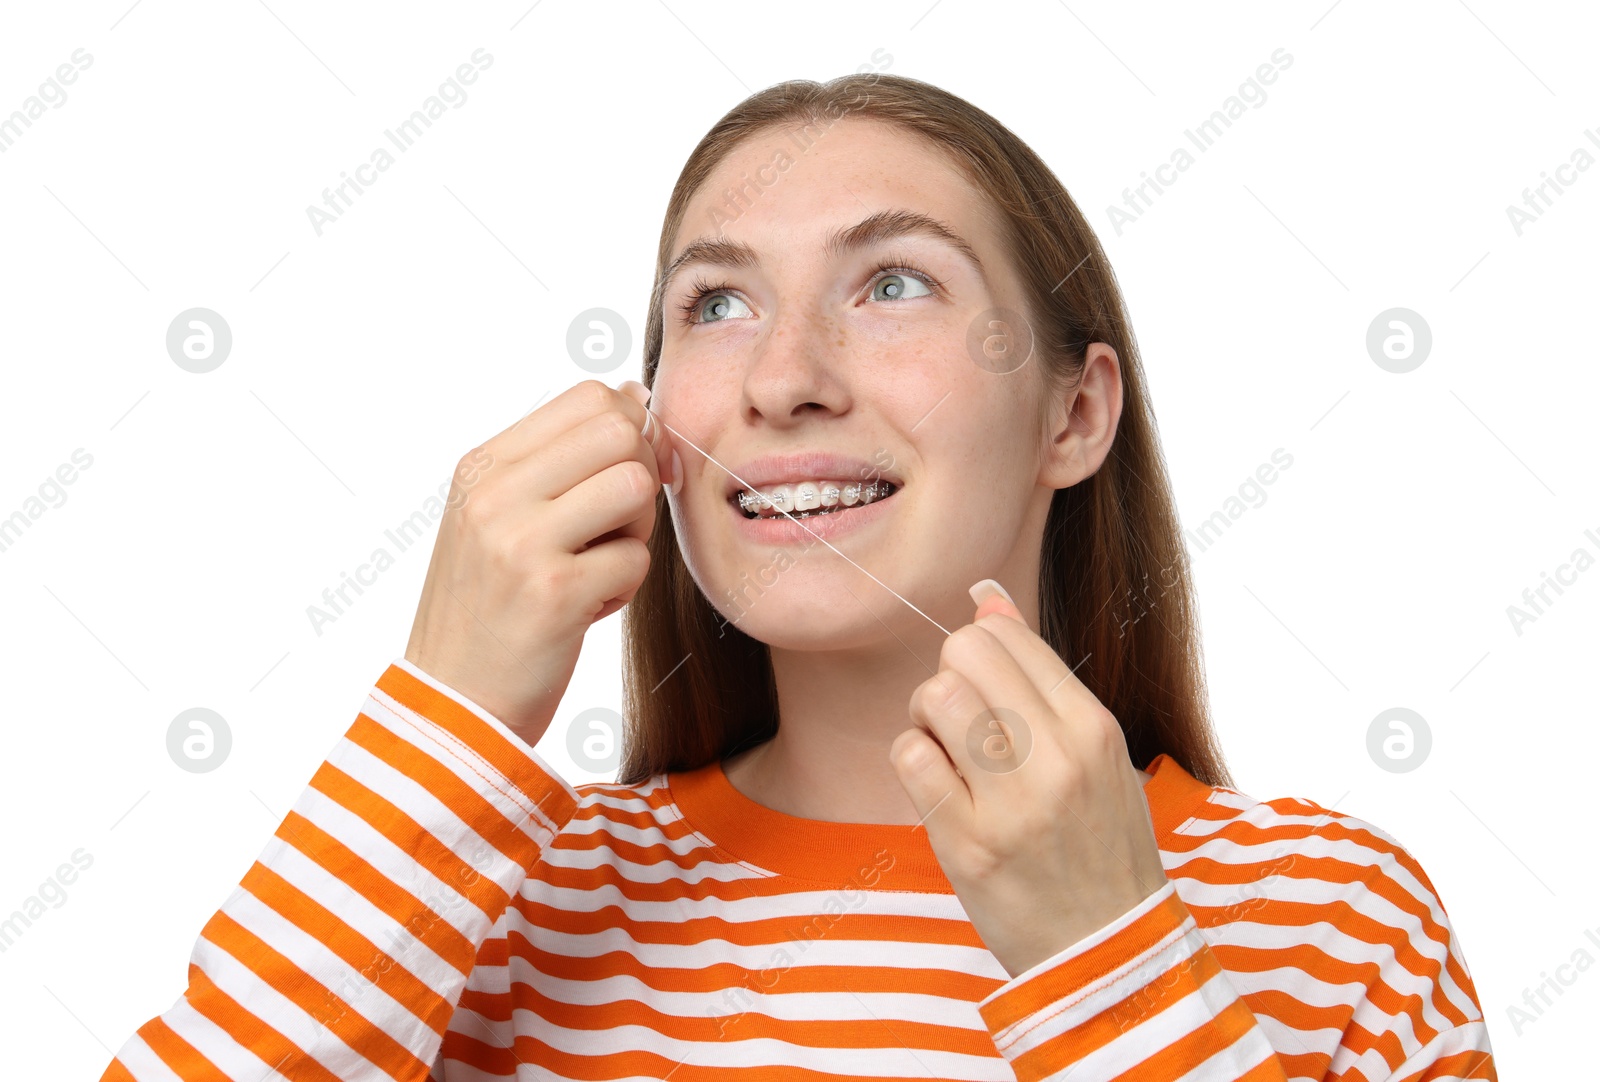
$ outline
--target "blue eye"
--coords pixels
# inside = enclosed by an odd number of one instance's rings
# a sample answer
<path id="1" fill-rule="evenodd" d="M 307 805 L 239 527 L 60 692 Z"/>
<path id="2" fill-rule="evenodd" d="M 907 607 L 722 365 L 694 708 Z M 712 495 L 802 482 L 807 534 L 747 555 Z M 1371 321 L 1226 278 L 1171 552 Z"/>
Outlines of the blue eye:
<path id="1" fill-rule="evenodd" d="M 712 285 L 702 280 L 694 282 L 688 298 L 676 306 L 681 314 L 681 321 L 685 324 L 696 324 L 704 322 L 714 322 L 738 317 L 734 305 L 742 306 L 746 315 L 750 314 L 747 305 L 728 290 L 727 285 Z M 711 317 L 702 320 L 702 314 Z"/>
<path id="2" fill-rule="evenodd" d="M 876 283 L 873 290 L 873 299 L 894 300 L 927 295 L 931 295 L 932 291 L 928 284 L 918 276 L 913 274 L 889 273 Z M 908 287 L 912 287 L 912 292 L 907 293 Z"/>
<path id="3" fill-rule="evenodd" d="M 706 302 L 702 308 L 700 298 L 695 300 L 694 305 L 698 313 L 707 317 L 700 322 L 711 322 L 738 317 L 734 310 L 734 306 L 742 307 L 746 315 L 750 314 L 748 307 L 742 300 L 729 293 L 710 293 L 704 297 Z"/>

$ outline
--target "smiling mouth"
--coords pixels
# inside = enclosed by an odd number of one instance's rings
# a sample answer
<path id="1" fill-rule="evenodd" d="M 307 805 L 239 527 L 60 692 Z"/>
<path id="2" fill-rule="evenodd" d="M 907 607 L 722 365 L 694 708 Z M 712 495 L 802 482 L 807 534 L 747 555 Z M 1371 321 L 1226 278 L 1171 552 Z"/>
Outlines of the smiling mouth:
<path id="1" fill-rule="evenodd" d="M 832 482 L 777 486 L 763 493 L 740 489 L 728 501 L 747 520 L 792 518 L 797 520 L 844 512 L 888 499 L 898 492 L 899 486 L 881 478 L 870 482 L 841 484 Z"/>

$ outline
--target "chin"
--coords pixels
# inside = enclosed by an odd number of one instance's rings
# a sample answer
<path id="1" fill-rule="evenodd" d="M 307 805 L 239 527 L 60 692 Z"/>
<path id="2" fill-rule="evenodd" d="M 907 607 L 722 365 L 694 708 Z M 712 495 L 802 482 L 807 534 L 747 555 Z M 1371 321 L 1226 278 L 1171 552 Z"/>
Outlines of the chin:
<path id="1" fill-rule="evenodd" d="M 716 595 L 706 592 L 724 619 L 750 637 L 776 648 L 796 650 L 853 649 L 918 634 L 906 618 L 925 628 L 931 626 L 894 595 L 820 546 L 798 560 L 786 571 L 761 575 L 748 571 L 731 581 L 724 577 Z M 822 564 L 823 559 L 838 567 Z"/>

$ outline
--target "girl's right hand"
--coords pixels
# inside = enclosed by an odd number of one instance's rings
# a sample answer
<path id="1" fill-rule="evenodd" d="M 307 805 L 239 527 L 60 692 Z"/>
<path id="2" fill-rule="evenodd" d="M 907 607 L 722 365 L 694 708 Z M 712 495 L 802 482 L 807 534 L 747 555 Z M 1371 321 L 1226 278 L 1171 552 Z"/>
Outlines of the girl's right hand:
<path id="1" fill-rule="evenodd" d="M 646 410 L 647 390 L 632 380 L 615 390 L 592 378 L 572 387 L 464 456 L 457 466 L 404 657 L 487 710 L 531 746 L 545 733 L 574 671 L 584 635 L 592 624 L 624 607 L 642 583 L 650 563 L 647 542 L 655 525 L 657 491 L 683 469 L 663 425 Z"/>

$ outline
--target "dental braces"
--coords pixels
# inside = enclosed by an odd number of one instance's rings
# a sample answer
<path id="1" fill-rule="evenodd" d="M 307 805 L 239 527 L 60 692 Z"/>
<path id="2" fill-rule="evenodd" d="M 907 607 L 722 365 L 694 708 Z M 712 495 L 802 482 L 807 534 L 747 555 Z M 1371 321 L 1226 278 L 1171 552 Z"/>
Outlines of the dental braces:
<path id="1" fill-rule="evenodd" d="M 889 481 L 875 480 L 860 485 L 860 497 L 857 502 L 848 506 L 861 506 L 886 497 L 895 489 Z M 736 494 L 739 506 L 747 515 L 774 505 L 765 497 L 749 490 L 742 490 Z M 803 512 L 794 512 L 797 516 L 802 517 L 821 511 L 822 505 Z M 842 494 L 842 490 L 830 486 L 821 491 L 832 493 L 836 499 Z M 780 510 L 783 514 L 793 510 L 793 492 L 791 496 L 789 508 Z"/>

